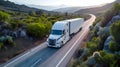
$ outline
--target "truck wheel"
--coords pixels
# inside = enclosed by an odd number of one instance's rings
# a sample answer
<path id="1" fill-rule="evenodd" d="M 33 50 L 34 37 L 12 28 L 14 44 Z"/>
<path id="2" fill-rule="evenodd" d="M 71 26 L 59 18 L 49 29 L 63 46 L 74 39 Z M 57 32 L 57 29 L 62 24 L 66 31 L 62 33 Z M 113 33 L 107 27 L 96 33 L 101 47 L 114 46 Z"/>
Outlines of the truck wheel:
<path id="1" fill-rule="evenodd" d="M 61 45 L 62 47 L 64 45 L 62 40 Z"/>
<path id="2" fill-rule="evenodd" d="M 60 43 L 62 44 L 57 47 L 60 48 L 63 46 L 63 42 Z"/>
<path id="3" fill-rule="evenodd" d="M 81 27 L 79 31 L 83 30 L 82 29 L 82 27 Z"/>

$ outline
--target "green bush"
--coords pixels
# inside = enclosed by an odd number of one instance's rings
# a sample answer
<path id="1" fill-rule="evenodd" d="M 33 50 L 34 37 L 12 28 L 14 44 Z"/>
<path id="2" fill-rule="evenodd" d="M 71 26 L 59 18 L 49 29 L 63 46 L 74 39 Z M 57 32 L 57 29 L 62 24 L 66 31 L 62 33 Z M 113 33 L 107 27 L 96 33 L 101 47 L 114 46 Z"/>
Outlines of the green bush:
<path id="1" fill-rule="evenodd" d="M 120 4 L 119 3 L 115 3 L 113 9 L 114 7 L 115 14 L 119 14 L 120 10 Z"/>
<path id="2" fill-rule="evenodd" d="M 11 21 L 9 22 L 11 26 L 12 29 L 16 29 L 17 28 L 21 25 L 23 24 L 21 20 L 19 19 L 11 19 L 13 20 L 9 20 Z"/>
<path id="3" fill-rule="evenodd" d="M 93 42 L 87 42 L 87 44 L 86 44 L 89 51 L 92 56 L 92 54 L 93 52 L 97 50 L 97 44 Z"/>
<path id="4" fill-rule="evenodd" d="M 1 41 L 0 44 L 0 50 L 3 46 L 3 43 Z"/>
<path id="5" fill-rule="evenodd" d="M 102 50 L 101 52 L 100 50 L 100 54 L 102 58 L 101 58 L 100 62 L 106 67 L 107 66 L 108 67 L 112 67 L 110 66 L 115 64 L 113 63 L 118 59 L 115 59 L 115 55 L 113 54 L 107 53 L 107 52 Z M 114 66 L 113 65 L 113 67 L 114 67 Z"/>
<path id="6" fill-rule="evenodd" d="M 103 50 L 99 51 L 101 56 L 103 57 L 104 56 L 108 53 L 107 52 Z"/>
<path id="7" fill-rule="evenodd" d="M 88 43 L 86 44 L 88 49 L 89 49 L 90 54 L 91 54 L 95 51 L 101 50 L 101 39 L 98 37 L 93 37 L 91 41 L 90 42 L 86 42 Z"/>
<path id="8" fill-rule="evenodd" d="M 45 28 L 46 34 L 50 33 L 52 27 L 52 23 L 48 22 L 44 24 Z"/>
<path id="9" fill-rule="evenodd" d="M 109 49 L 113 51 L 113 52 L 118 51 L 120 50 L 120 48 L 119 44 L 115 43 L 117 42 L 111 41 L 109 47 Z"/>
<path id="10" fill-rule="evenodd" d="M 46 35 L 46 31 L 45 26 L 43 23 L 30 23 L 27 27 L 27 31 L 30 36 L 39 37 L 44 37 Z"/>
<path id="11" fill-rule="evenodd" d="M 6 36 L 4 40 L 3 39 L 3 44 L 7 46 L 16 46 L 15 42 L 14 42 L 12 37 L 10 36 Z"/>
<path id="12" fill-rule="evenodd" d="M 95 20 L 93 23 L 93 27 L 94 26 L 98 23 L 103 20 L 103 17 L 99 16 L 101 17 L 99 17 L 96 19 Z"/>
<path id="13" fill-rule="evenodd" d="M 114 54 L 111 54 L 107 53 L 103 58 L 106 63 L 111 64 L 112 64 L 115 59 Z"/>
<path id="14" fill-rule="evenodd" d="M 120 44 L 120 21 L 118 21 L 113 24 L 112 25 L 110 28 L 110 34 L 113 36 L 114 40 Z"/>
<path id="15" fill-rule="evenodd" d="M 70 66 L 71 67 L 81 67 L 79 66 L 80 64 L 79 60 L 72 60 Z"/>
<path id="16" fill-rule="evenodd" d="M 8 21 L 10 19 L 10 15 L 4 12 L 0 11 L 0 21 L 3 22 Z"/>

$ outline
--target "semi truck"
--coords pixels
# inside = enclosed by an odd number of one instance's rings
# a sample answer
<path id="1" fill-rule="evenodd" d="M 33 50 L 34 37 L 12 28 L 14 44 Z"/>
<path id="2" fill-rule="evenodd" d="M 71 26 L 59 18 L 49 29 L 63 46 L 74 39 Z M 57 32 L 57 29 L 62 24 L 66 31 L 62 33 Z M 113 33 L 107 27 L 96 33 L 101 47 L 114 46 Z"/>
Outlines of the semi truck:
<path id="1" fill-rule="evenodd" d="M 52 27 L 51 32 L 47 39 L 47 43 L 46 41 L 48 47 L 53 47 L 60 48 L 62 46 L 71 39 L 74 35 L 75 34 L 81 30 L 82 29 L 82 25 L 84 22 L 84 18 L 76 18 L 74 19 L 64 20 L 55 22 L 53 26 Z"/>

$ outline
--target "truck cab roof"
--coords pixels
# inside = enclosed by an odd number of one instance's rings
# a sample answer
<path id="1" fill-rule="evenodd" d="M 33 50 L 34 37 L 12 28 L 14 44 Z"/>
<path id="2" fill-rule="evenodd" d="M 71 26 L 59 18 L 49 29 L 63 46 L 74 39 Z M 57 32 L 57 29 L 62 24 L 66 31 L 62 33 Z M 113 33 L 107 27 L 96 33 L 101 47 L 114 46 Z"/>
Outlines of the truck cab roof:
<path id="1" fill-rule="evenodd" d="M 51 29 L 56 30 L 63 30 L 65 25 L 69 22 L 61 21 L 57 21 L 53 26 L 53 28 Z"/>

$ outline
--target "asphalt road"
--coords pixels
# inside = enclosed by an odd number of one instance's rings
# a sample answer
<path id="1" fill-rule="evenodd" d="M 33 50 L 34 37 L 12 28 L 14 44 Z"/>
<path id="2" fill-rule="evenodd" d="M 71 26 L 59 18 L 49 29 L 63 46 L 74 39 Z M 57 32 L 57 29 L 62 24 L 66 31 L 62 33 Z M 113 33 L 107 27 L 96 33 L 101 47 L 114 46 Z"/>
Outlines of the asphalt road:
<path id="1" fill-rule="evenodd" d="M 68 42 L 61 48 L 60 49 L 52 48 L 48 48 L 45 43 L 44 43 L 40 45 L 39 46 L 27 51 L 20 55 L 8 61 L 7 63 L 3 64 L 3 66 L 1 67 L 66 67 L 66 66 L 69 62 L 75 51 L 80 45 L 81 41 L 83 40 L 85 36 L 89 31 L 89 26 L 92 25 L 92 24 L 94 21 L 96 17 L 94 15 L 90 14 L 91 16 L 92 17 L 88 20 L 84 22 L 82 30 L 78 33 Z"/>

